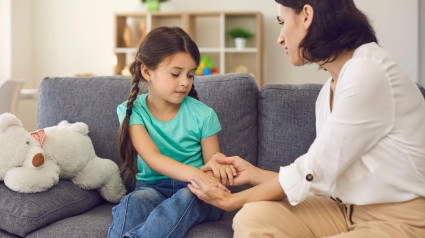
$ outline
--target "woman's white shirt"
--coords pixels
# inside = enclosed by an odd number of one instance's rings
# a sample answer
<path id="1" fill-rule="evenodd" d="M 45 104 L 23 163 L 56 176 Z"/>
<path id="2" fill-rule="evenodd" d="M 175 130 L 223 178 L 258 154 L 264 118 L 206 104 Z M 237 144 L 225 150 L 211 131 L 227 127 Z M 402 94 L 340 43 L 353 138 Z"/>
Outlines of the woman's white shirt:
<path id="1" fill-rule="evenodd" d="M 339 75 L 334 96 L 332 113 L 330 109 L 330 78 L 324 85 L 316 101 L 316 138 L 307 153 L 296 159 L 293 164 L 280 168 L 279 179 L 280 183 L 292 205 L 298 204 L 311 194 L 335 197 L 345 203 L 359 205 L 406 201 L 425 195 L 425 103 L 422 94 L 390 54 L 375 43 L 368 43 L 356 49 L 351 59 L 345 63 Z"/>

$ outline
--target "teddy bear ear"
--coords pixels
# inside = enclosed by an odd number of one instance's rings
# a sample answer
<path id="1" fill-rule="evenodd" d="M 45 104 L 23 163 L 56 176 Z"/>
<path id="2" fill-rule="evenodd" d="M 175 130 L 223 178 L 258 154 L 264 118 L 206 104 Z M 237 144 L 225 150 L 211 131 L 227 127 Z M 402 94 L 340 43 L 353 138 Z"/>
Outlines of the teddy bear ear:
<path id="1" fill-rule="evenodd" d="M 8 127 L 13 126 L 18 126 L 23 127 L 22 123 L 17 117 L 12 114 L 8 113 L 4 113 L 0 115 L 0 132 L 4 132 Z"/>

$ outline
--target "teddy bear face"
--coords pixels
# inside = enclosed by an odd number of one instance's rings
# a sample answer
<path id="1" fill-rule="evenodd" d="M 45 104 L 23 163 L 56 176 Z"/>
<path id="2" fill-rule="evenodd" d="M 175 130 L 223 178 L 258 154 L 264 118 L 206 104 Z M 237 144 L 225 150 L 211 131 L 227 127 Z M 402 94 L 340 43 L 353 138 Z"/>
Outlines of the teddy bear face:
<path id="1" fill-rule="evenodd" d="M 8 170 L 25 165 L 26 166 L 34 167 L 33 162 L 33 158 L 38 154 L 42 154 L 43 152 L 41 148 L 39 143 L 32 137 L 30 133 L 25 130 L 21 125 L 12 124 L 6 127 L 2 127 L 0 131 L 0 181 L 4 180 L 4 176 Z"/>

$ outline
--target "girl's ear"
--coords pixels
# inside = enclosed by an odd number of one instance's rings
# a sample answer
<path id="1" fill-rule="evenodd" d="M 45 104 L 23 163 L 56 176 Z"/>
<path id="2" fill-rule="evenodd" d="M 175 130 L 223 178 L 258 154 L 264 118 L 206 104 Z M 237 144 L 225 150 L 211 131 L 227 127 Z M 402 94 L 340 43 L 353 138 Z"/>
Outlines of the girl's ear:
<path id="1" fill-rule="evenodd" d="M 146 79 L 146 81 L 150 81 L 151 76 L 151 72 L 149 68 L 147 68 L 143 63 L 141 66 L 141 73 L 144 79 Z"/>
<path id="2" fill-rule="evenodd" d="M 302 13 L 304 17 L 304 27 L 306 30 L 310 27 L 313 20 L 314 12 L 314 10 L 312 6 L 308 4 L 305 4 L 303 8 Z"/>

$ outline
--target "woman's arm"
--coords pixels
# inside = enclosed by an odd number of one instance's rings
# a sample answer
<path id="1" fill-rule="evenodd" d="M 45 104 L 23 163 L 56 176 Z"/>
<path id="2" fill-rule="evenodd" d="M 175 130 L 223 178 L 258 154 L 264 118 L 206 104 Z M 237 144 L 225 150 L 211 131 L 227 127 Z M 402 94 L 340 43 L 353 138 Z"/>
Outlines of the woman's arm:
<path id="1" fill-rule="evenodd" d="M 279 182 L 277 173 L 275 173 L 273 177 L 262 183 L 249 189 L 245 190 L 241 192 L 232 194 L 226 193 L 219 189 L 206 183 L 201 179 L 195 176 L 191 177 L 191 184 L 188 185 L 189 189 L 199 198 L 205 202 L 220 208 L 224 210 L 231 211 L 239 209 L 246 203 L 257 201 L 267 201 L 280 200 L 286 197 L 286 196 Z"/>
<path id="2" fill-rule="evenodd" d="M 173 159 L 168 157 L 161 154 L 158 148 L 151 138 L 147 131 L 143 125 L 131 125 L 129 128 L 130 137 L 133 144 L 137 152 L 151 169 L 157 172 L 170 178 L 175 179 L 181 181 L 190 182 L 190 176 L 194 175 L 198 176 L 209 183 L 211 183 L 223 189 L 226 188 L 219 183 L 218 179 L 208 175 L 196 168 L 179 162 Z"/>

